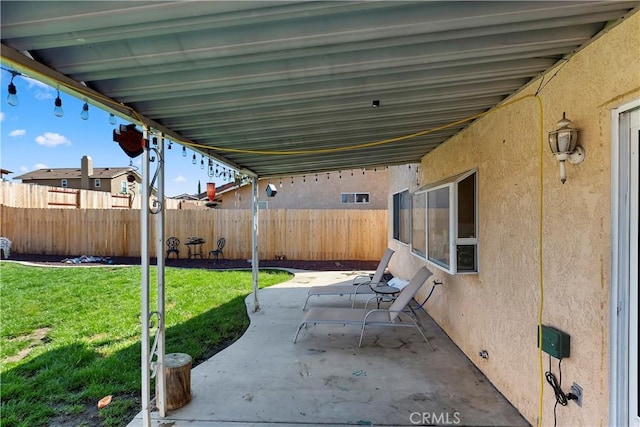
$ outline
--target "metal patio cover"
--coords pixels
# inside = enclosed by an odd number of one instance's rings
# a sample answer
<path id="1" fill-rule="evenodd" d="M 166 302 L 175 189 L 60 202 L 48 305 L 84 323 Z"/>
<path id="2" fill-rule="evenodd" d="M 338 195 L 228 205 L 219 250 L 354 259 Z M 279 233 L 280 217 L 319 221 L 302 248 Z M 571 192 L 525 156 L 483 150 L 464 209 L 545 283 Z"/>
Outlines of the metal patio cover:
<path id="1" fill-rule="evenodd" d="M 38 70 L 37 78 L 50 83 L 62 81 L 61 89 L 78 96 L 86 86 L 89 102 L 104 105 L 126 117 L 133 108 L 144 122 L 166 133 L 170 139 L 194 145 L 194 150 L 264 178 L 418 162 L 420 158 L 470 123 L 462 123 L 409 138 L 402 137 L 434 129 L 488 110 L 576 50 L 640 4 L 636 2 L 403 2 L 399 1 L 343 2 L 203 1 L 199 2 L 75 1 L 1 1 L 2 54 L 4 62 Z M 103 96 L 121 105 L 110 104 Z"/>

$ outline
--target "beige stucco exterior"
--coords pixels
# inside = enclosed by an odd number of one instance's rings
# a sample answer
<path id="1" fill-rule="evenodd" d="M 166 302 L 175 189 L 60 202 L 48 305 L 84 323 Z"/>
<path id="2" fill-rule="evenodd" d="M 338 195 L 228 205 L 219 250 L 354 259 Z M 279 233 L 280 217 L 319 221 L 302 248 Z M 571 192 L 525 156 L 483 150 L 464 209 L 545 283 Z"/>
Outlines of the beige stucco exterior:
<path id="1" fill-rule="evenodd" d="M 444 285 L 438 288 L 426 306 L 427 311 L 488 378 L 520 411 L 533 426 L 538 422 L 541 379 L 536 333 L 543 286 L 544 291 L 543 324 L 559 328 L 571 336 L 571 355 L 562 362 L 563 389 L 567 392 L 573 381 L 584 388 L 583 407 L 572 404 L 557 409 L 558 425 L 584 426 L 607 425 L 609 418 L 609 302 L 611 258 L 611 109 L 640 97 L 640 13 L 636 13 L 578 52 L 564 64 L 560 65 L 507 101 L 525 98 L 488 114 L 423 158 L 419 168 L 403 166 L 389 168 L 389 204 L 393 193 L 408 188 L 412 191 L 419 187 L 476 167 L 478 172 L 479 274 L 453 276 L 431 268 Z M 551 154 L 546 141 L 547 132 L 553 130 L 564 111 L 580 131 L 579 143 L 586 149 L 586 160 L 580 165 L 567 164 L 567 183 L 560 184 L 558 163 Z M 392 239 L 392 215 L 390 215 L 390 246 L 397 251 L 390 264 L 391 272 L 402 277 L 410 277 L 425 261 L 411 254 L 410 247 Z M 553 425 L 554 394 L 546 381 L 543 386 L 543 425 Z M 541 141 L 539 104 L 532 96 L 540 86 L 543 140 Z M 548 370 L 548 356 L 543 354 L 544 371 Z M 557 360 L 553 359 L 552 370 L 558 375 Z M 478 355 L 482 349 L 490 356 L 485 360 Z M 424 298 L 429 289 L 425 287 L 418 299 Z M 429 370 L 428 355 L 425 360 L 425 369 Z"/>
<path id="2" fill-rule="evenodd" d="M 387 169 L 365 170 L 353 170 L 337 171 L 304 176 L 286 177 L 259 181 L 258 201 L 267 203 L 267 209 L 367 209 L 372 210 L 387 209 L 388 178 Z M 215 198 L 221 201 L 216 208 L 223 209 L 251 209 L 251 184 L 225 192 Z M 369 193 L 369 203 L 342 203 L 342 193 Z M 266 197 L 266 186 L 270 183 L 275 186 L 277 193 L 275 197 Z"/>

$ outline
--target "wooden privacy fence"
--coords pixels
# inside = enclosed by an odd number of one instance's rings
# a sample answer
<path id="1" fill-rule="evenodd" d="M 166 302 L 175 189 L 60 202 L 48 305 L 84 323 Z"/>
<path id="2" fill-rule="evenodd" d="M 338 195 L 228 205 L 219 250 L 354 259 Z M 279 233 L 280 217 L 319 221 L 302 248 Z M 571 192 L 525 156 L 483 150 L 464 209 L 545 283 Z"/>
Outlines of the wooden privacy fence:
<path id="1" fill-rule="evenodd" d="M 66 188 L 29 184 L 15 183 L 0 181 L 0 204 L 12 207 L 37 208 L 75 209 L 79 208 L 86 209 L 121 209 L 140 208 L 142 198 L 138 192 L 131 194 L 117 194 L 101 191 Z M 165 198 L 165 209 L 178 209 L 187 208 L 191 209 L 200 208 L 204 209 L 204 202 L 194 201 L 184 201 Z"/>
<path id="2" fill-rule="evenodd" d="M 0 233 L 13 241 L 12 252 L 18 253 L 69 256 L 140 256 L 140 209 L 39 209 L 17 208 L 0 205 Z M 259 210 L 259 259 L 272 259 L 284 255 L 287 259 L 310 260 L 379 260 L 387 246 L 387 210 L 307 210 L 293 209 L 289 210 Z M 186 257 L 187 247 L 183 245 L 189 237 L 202 237 L 207 242 L 202 246 L 205 256 L 216 247 L 217 238 L 225 237 L 224 258 L 235 259 L 251 259 L 251 210 L 219 210 L 165 210 L 165 228 L 166 238 L 174 236 L 181 240 L 180 258 Z M 155 218 L 151 215 L 150 238 L 156 240 Z M 154 243 L 150 244 L 151 256 L 156 256 Z"/>

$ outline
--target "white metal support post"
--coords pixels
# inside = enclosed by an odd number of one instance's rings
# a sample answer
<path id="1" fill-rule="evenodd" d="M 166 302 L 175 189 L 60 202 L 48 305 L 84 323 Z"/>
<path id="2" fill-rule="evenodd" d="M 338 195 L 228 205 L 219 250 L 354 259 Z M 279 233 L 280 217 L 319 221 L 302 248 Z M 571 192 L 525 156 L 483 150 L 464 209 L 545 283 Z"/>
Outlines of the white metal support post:
<path id="1" fill-rule="evenodd" d="M 254 301 L 253 311 L 256 312 L 260 310 L 258 298 L 258 288 L 259 290 L 258 275 L 259 269 L 258 262 L 258 239 L 259 235 L 258 230 L 258 177 L 252 177 L 252 278 Z"/>
<path id="2" fill-rule="evenodd" d="M 156 332 L 156 359 L 154 369 L 156 376 L 156 405 L 158 409 L 160 417 L 166 417 L 166 379 L 164 374 L 165 358 L 165 266 L 164 250 L 165 230 L 165 208 L 164 199 L 165 195 L 164 180 L 164 139 L 162 134 L 158 135 L 157 154 L 157 190 L 156 235 L 157 283 L 157 302 L 158 324 Z"/>
<path id="3" fill-rule="evenodd" d="M 142 301 L 141 314 L 142 326 L 142 353 L 141 357 L 142 383 L 142 415 L 143 427 L 151 426 L 151 378 L 155 378 L 157 391 L 155 402 L 161 417 L 166 416 L 166 387 L 164 374 L 165 346 L 165 289 L 164 240 L 164 142 L 161 134 L 157 139 L 153 139 L 148 129 L 144 128 L 143 137 L 146 142 L 142 155 L 141 216 L 141 233 Z M 150 262 L 149 243 L 150 237 L 150 215 L 156 215 L 156 238 L 155 242 L 157 271 L 157 311 L 150 312 L 149 290 Z M 157 162 L 155 173 L 150 180 L 150 162 Z M 154 343 L 150 347 L 150 330 L 155 326 Z M 157 195 L 154 199 L 152 205 L 150 202 L 155 184 L 157 187 Z"/>
<path id="4" fill-rule="evenodd" d="M 141 336 L 141 365 L 142 389 L 141 393 L 142 403 L 142 423 L 143 427 L 150 427 L 151 423 L 150 373 L 149 366 L 150 359 L 149 332 L 149 249 L 148 245 L 149 227 L 149 154 L 148 147 L 145 147 L 142 154 L 142 184 L 140 187 L 141 198 L 140 221 L 141 255 Z M 148 129 L 144 128 L 143 139 L 148 140 Z"/>

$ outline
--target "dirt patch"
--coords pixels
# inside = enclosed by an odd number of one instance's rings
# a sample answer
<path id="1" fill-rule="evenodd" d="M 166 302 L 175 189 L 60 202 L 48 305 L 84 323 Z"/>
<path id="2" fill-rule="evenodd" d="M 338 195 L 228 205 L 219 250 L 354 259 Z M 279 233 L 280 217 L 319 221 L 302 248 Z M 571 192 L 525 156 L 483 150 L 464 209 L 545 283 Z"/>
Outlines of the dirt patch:
<path id="1" fill-rule="evenodd" d="M 29 345 L 24 349 L 15 355 L 6 358 L 4 362 L 17 362 L 25 358 L 34 348 L 38 346 L 46 343 L 50 341 L 50 338 L 46 335 L 50 332 L 51 328 L 46 327 L 42 327 L 37 329 L 31 333 L 26 335 L 23 335 L 10 339 L 10 341 L 17 341 L 21 342 L 25 341 L 29 341 Z"/>

